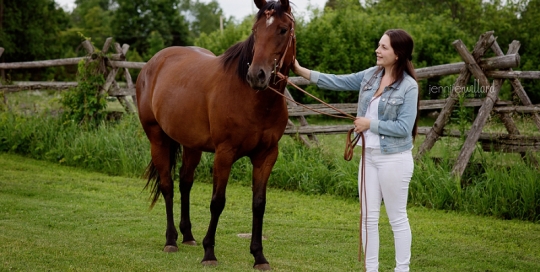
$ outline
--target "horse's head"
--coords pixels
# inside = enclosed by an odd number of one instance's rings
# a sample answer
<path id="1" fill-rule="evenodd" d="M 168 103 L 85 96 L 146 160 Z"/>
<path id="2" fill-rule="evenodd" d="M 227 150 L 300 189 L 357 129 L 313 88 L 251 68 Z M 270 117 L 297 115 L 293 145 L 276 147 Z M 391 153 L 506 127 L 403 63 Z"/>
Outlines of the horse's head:
<path id="1" fill-rule="evenodd" d="M 259 90 L 263 90 L 267 88 L 273 75 L 279 71 L 287 73 L 294 60 L 296 52 L 296 47 L 294 29 L 294 19 L 291 13 L 291 8 L 288 0 L 273 1 L 259 0 L 253 0 L 259 10 L 256 16 L 256 21 L 252 29 L 252 33 L 254 41 L 253 48 L 253 58 L 247 73 L 246 80 L 253 89 Z"/>

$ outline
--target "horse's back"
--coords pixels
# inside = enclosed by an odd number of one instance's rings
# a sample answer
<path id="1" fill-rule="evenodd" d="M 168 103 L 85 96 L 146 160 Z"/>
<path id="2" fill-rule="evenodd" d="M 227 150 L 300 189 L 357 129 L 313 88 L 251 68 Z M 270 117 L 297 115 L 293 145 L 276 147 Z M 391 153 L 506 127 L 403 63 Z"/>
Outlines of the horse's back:
<path id="1" fill-rule="evenodd" d="M 185 74 L 190 72 L 190 67 L 196 67 L 201 61 L 203 62 L 216 59 L 215 55 L 210 51 L 206 49 L 197 47 L 181 47 L 178 46 L 174 47 L 169 47 L 162 50 L 155 54 L 146 64 L 142 69 L 137 80 L 137 94 L 146 90 L 146 88 L 153 88 L 157 76 L 166 77 L 163 72 L 167 72 L 174 69 L 175 77 L 188 77 L 190 76 Z M 139 80 L 141 84 L 139 85 Z"/>
<path id="2" fill-rule="evenodd" d="M 203 73 L 211 74 L 216 70 L 217 62 L 215 55 L 206 49 L 195 47 L 169 47 L 158 52 L 142 69 L 137 80 L 136 92 L 140 119 L 143 125 L 148 124 L 158 124 L 165 133 L 180 143 L 190 145 L 200 145 L 208 147 L 209 143 L 208 134 L 208 120 L 206 92 L 211 90 Z"/>

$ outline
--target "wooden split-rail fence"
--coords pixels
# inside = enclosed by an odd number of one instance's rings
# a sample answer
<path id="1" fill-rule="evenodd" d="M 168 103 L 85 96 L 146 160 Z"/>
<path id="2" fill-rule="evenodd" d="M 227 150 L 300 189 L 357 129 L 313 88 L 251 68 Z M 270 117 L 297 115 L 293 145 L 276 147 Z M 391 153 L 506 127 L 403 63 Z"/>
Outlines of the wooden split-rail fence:
<path id="1" fill-rule="evenodd" d="M 518 52 L 520 45 L 519 41 L 513 41 L 510 45 L 505 55 L 493 35 L 493 30 L 481 35 L 472 52 L 470 52 L 460 39 L 452 43 L 464 62 L 440 65 L 416 69 L 418 80 L 455 74 L 459 75 L 451 89 L 448 99 L 430 100 L 420 100 L 420 110 L 440 110 L 433 127 L 420 127 L 418 133 L 426 136 L 414 158 L 419 159 L 428 152 L 441 137 L 467 137 L 452 170 L 453 174 L 461 177 L 478 142 L 484 150 L 520 153 L 522 157 L 538 167 L 538 163 L 534 155 L 534 151 L 540 151 L 540 137 L 521 134 L 512 117 L 512 113 L 530 114 L 535 125 L 540 131 L 540 105 L 533 105 L 520 82 L 520 79 L 540 79 L 540 71 L 515 71 L 511 69 L 519 66 L 520 60 Z M 127 112 L 136 112 L 135 87 L 128 69 L 140 69 L 146 64 L 142 62 L 128 62 L 125 57 L 129 48 L 127 44 L 121 46 L 117 43 L 112 44 L 112 38 L 108 38 L 101 51 L 107 53 L 112 45 L 116 53 L 108 53 L 105 63 L 108 68 L 104 71 L 106 80 L 101 91 L 117 98 Z M 353 125 L 311 125 L 306 121 L 306 116 L 320 114 L 288 101 L 290 119 L 296 119 L 298 124 L 290 120 L 285 133 L 294 137 L 309 145 L 317 141 L 316 134 L 335 134 L 346 133 Z M 468 99 L 460 106 L 480 108 L 470 129 L 463 135 L 458 131 L 445 130 L 454 108 L 458 103 L 460 93 L 465 90 L 472 76 L 478 82 L 478 86 L 487 97 L 479 99 Z M 93 58 L 95 50 L 89 41 L 81 43 L 88 53 L 87 57 L 15 63 L 0 63 L 0 69 L 22 69 L 69 65 L 75 65 L 84 58 Z M 13 85 L 0 85 L 0 91 L 6 93 L 24 90 L 56 89 L 61 90 L 75 87 L 77 82 L 27 82 Z M 491 114 L 499 115 L 508 133 L 483 133 L 482 130 Z M 504 80 L 509 80 L 513 90 L 522 105 L 516 105 L 510 101 L 500 101 L 498 95 Z M 346 113 L 356 114 L 357 104 L 353 103 L 331 104 Z M 320 104 L 307 105 L 321 112 L 337 114 L 335 111 Z M 309 81 L 299 77 L 293 77 L 289 79 L 298 86 L 309 85 Z M 115 81 L 119 72 L 123 74 L 125 81 L 123 85 Z M 494 57 L 484 58 L 485 53 L 490 49 L 495 53 Z M 4 51 L 0 46 L 0 56 Z M 287 90 L 286 95 L 293 98 Z M 493 78 L 492 83 L 487 78 Z"/>

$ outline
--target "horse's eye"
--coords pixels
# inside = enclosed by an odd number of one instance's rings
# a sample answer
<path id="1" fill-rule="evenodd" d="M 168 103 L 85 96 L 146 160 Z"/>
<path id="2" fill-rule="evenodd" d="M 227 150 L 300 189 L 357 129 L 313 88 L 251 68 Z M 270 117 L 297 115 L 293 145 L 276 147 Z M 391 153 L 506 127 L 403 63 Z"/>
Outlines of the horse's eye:
<path id="1" fill-rule="evenodd" d="M 287 31 L 287 29 L 285 28 L 281 28 L 280 31 L 281 36 L 282 35 L 286 33 Z"/>

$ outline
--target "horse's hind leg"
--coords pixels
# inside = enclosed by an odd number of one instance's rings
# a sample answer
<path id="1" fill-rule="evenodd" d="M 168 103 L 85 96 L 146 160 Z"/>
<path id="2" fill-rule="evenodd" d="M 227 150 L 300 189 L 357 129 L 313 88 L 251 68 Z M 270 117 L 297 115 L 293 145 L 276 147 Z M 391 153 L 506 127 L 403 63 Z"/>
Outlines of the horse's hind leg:
<path id="1" fill-rule="evenodd" d="M 153 166 L 159 175 L 159 177 L 156 181 L 157 190 L 155 190 L 154 204 L 161 191 L 165 201 L 167 222 L 166 235 L 166 241 L 164 249 L 165 252 L 176 252 L 178 249 L 177 243 L 178 233 L 175 227 L 173 215 L 174 182 L 172 177 L 172 173 L 176 163 L 177 154 L 180 148 L 179 144 L 166 135 L 158 125 L 148 127 L 144 127 L 151 144 L 151 153 Z"/>
<path id="2" fill-rule="evenodd" d="M 203 152 L 184 147 L 182 157 L 182 165 L 180 171 L 180 177 L 179 188 L 181 196 L 181 205 L 180 230 L 183 235 L 183 239 L 182 243 L 190 245 L 196 245 L 196 242 L 194 238 L 191 230 L 190 209 L 190 192 L 193 184 L 194 178 L 194 173 L 196 168 L 199 163 Z"/>

